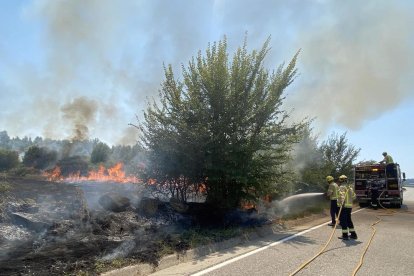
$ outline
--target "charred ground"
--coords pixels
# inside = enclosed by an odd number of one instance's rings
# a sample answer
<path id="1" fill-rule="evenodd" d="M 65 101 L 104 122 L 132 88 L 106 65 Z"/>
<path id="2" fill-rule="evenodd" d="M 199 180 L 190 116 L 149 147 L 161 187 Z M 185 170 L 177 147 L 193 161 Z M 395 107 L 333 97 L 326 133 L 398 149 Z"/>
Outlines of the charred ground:
<path id="1" fill-rule="evenodd" d="M 8 187 L 0 195 L 0 275 L 96 275 L 108 269 L 132 263 L 146 262 L 156 266 L 162 256 L 176 252 L 179 254 L 192 247 L 205 242 L 214 242 L 240 234 L 241 229 L 264 224 L 269 222 L 266 218 L 258 215 L 253 210 L 219 210 L 202 203 L 183 204 L 172 201 L 166 202 L 150 197 L 148 191 L 140 184 L 90 183 L 75 184 L 51 182 L 36 178 L 8 178 L 6 182 Z"/>

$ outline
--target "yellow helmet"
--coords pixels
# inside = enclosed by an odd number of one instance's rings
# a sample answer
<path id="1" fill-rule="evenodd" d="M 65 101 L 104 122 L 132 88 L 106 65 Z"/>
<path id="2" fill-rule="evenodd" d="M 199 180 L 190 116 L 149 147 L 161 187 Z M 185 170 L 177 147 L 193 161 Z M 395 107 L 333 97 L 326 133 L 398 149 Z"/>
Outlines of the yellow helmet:
<path id="1" fill-rule="evenodd" d="M 333 177 L 329 175 L 329 176 L 326 177 L 326 181 L 329 182 L 335 181 L 334 180 L 334 178 Z"/>
<path id="2" fill-rule="evenodd" d="M 345 175 L 341 175 L 340 177 L 339 175 L 339 180 L 347 180 L 347 176 Z"/>

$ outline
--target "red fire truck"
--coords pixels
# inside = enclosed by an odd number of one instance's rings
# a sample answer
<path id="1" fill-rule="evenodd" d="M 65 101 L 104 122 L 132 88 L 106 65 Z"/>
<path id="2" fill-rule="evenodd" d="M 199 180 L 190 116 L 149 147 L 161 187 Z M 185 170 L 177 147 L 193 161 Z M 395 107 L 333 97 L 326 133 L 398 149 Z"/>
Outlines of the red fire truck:
<path id="1" fill-rule="evenodd" d="M 383 204 L 400 208 L 403 202 L 403 183 L 405 180 L 405 173 L 402 173 L 402 178 L 399 164 L 395 163 L 386 165 L 384 164 L 376 164 L 364 165 L 360 164 L 355 166 L 354 169 L 355 191 L 357 199 L 361 207 L 367 206 L 367 205 L 372 203 L 374 194 L 380 204 Z"/>

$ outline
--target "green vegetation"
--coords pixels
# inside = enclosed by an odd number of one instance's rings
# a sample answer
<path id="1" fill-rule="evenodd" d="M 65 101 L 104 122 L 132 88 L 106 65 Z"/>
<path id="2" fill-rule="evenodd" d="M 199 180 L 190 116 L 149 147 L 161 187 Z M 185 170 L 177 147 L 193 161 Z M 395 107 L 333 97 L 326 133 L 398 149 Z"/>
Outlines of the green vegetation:
<path id="1" fill-rule="evenodd" d="M 63 163 L 66 165 L 71 162 L 68 158 L 75 157 L 86 161 L 89 168 L 98 168 L 98 164 L 110 167 L 121 161 L 124 165 L 124 169 L 127 174 L 138 174 L 138 165 L 142 163 L 145 158 L 145 152 L 139 144 L 132 145 L 115 145 L 111 147 L 97 139 L 87 140 L 76 140 L 72 141 L 66 140 L 53 140 L 53 139 L 37 137 L 33 140 L 28 137 L 21 138 L 17 137 L 9 137 L 7 131 L 0 131 L 0 171 L 7 171 L 12 175 L 22 177 L 28 175 L 38 175 L 43 171 L 52 168 L 59 163 Z M 23 162 L 19 162 L 19 156 L 23 156 Z M 77 173 L 77 171 L 71 171 L 71 173 Z"/>
<path id="2" fill-rule="evenodd" d="M 15 151 L 5 149 L 1 149 L 0 147 L 0 171 L 6 171 L 14 168 L 18 166 L 19 164 L 19 160 L 18 153 Z"/>
<path id="3" fill-rule="evenodd" d="M 87 174 L 89 170 L 89 164 L 86 158 L 79 156 L 72 156 L 70 157 L 65 157 L 58 161 L 56 165 L 61 169 L 61 173 L 63 177 L 64 175 L 65 177 L 77 172 L 81 175 L 87 175 Z"/>
<path id="4" fill-rule="evenodd" d="M 276 71 L 271 72 L 262 66 L 269 49 L 269 40 L 265 42 L 262 48 L 248 53 L 246 43 L 236 51 L 230 61 L 228 52 L 226 39 L 209 46 L 204 56 L 200 53 L 190 61 L 187 67 L 183 67 L 182 76 L 183 81 L 176 80 L 171 66 L 165 67 L 165 79 L 162 84 L 160 104 L 154 103 L 148 107 L 145 113 L 145 122 L 139 126 L 143 134 L 142 141 L 149 152 L 149 164 L 146 171 L 146 177 L 157 179 L 158 187 L 166 187 L 173 196 L 185 201 L 189 191 L 198 190 L 197 185 L 204 184 L 208 202 L 216 206 L 226 208 L 236 207 L 243 201 L 255 201 L 267 194 L 283 190 L 288 174 L 285 166 L 288 160 L 291 147 L 298 140 L 302 123 L 286 124 L 287 113 L 281 109 L 284 91 L 292 82 L 296 74 L 295 66 L 298 52 L 287 66 L 280 65 Z"/>
<path id="5" fill-rule="evenodd" d="M 110 270 L 115 269 L 121 268 L 126 266 L 135 264 L 140 263 L 136 260 L 131 258 L 118 258 L 109 261 L 99 260 L 98 259 L 95 263 L 95 272 L 98 273 L 103 273 Z M 95 275 L 94 273 L 90 275 Z M 89 274 L 84 274 L 87 275 Z"/>
<path id="6" fill-rule="evenodd" d="M 296 184 L 296 190 L 302 187 L 304 191 L 308 190 L 315 191 L 326 191 L 326 176 L 331 175 L 336 178 L 343 174 L 347 175 L 348 177 L 352 177 L 352 167 L 360 151 L 360 149 L 349 143 L 346 137 L 346 133 L 339 135 L 335 133 L 331 134 L 326 141 L 319 142 L 318 137 L 312 135 L 312 131 L 309 125 L 303 129 L 301 141 L 297 145 L 296 154 L 290 163 L 292 170 L 296 171 L 298 184 Z M 307 186 L 303 187 L 305 183 Z"/>
<path id="7" fill-rule="evenodd" d="M 11 188 L 10 183 L 8 181 L 0 180 L 0 193 L 4 193 L 10 190 Z"/>
<path id="8" fill-rule="evenodd" d="M 32 177 L 39 174 L 39 171 L 32 167 L 25 167 L 24 164 L 20 163 L 18 166 L 10 170 L 9 170 L 8 174 L 11 176 L 23 177 L 30 176 Z"/>
<path id="9" fill-rule="evenodd" d="M 181 238 L 184 242 L 188 244 L 190 248 L 195 248 L 199 246 L 206 245 L 230 239 L 236 237 L 240 235 L 245 231 L 250 230 L 247 228 L 243 229 L 238 227 L 231 227 L 227 228 L 220 228 L 214 229 L 199 228 L 191 229 L 186 231 L 182 234 Z"/>
<path id="10" fill-rule="evenodd" d="M 55 163 L 57 159 L 57 152 L 55 151 L 48 150 L 47 148 L 35 146 L 31 146 L 26 152 L 23 159 L 23 164 L 28 167 L 32 167 L 36 169 L 44 169 L 51 165 Z"/>
<path id="11" fill-rule="evenodd" d="M 359 153 L 360 149 L 348 143 L 348 141 L 346 137 L 346 133 L 339 135 L 334 133 L 329 136 L 327 140 L 322 143 L 321 148 L 325 162 L 326 168 L 330 175 L 337 177 L 340 175 L 344 174 L 348 176 L 352 176 L 352 165 Z"/>
<path id="12" fill-rule="evenodd" d="M 91 156 L 91 162 L 94 164 L 99 163 L 103 163 L 107 161 L 109 157 L 111 151 L 108 145 L 104 143 L 100 142 L 97 144 L 96 144 L 92 151 Z"/>

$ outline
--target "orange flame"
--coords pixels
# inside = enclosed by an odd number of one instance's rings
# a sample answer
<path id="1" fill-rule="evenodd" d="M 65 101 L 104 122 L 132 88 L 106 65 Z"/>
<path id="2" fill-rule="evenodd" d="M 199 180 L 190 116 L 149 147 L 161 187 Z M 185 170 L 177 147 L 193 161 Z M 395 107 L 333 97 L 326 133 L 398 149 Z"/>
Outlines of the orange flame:
<path id="1" fill-rule="evenodd" d="M 45 175 L 48 179 L 50 181 L 61 181 L 63 178 L 61 174 L 61 170 L 60 167 L 56 167 L 49 173 L 45 173 Z"/>
<path id="2" fill-rule="evenodd" d="M 242 202 L 241 204 L 241 208 L 246 210 L 255 208 L 257 207 L 256 204 L 255 204 L 251 202 Z"/>
<path id="3" fill-rule="evenodd" d="M 96 181 L 103 182 L 133 183 L 142 183 L 141 179 L 134 176 L 126 176 L 125 172 L 124 172 L 122 163 L 118 163 L 112 167 L 107 169 L 101 165 L 98 170 L 91 170 L 87 176 L 81 176 L 79 171 L 69 175 L 70 176 L 64 177 L 61 174 L 61 168 L 57 167 L 49 173 L 45 173 L 45 175 L 49 181 L 70 182 Z"/>

